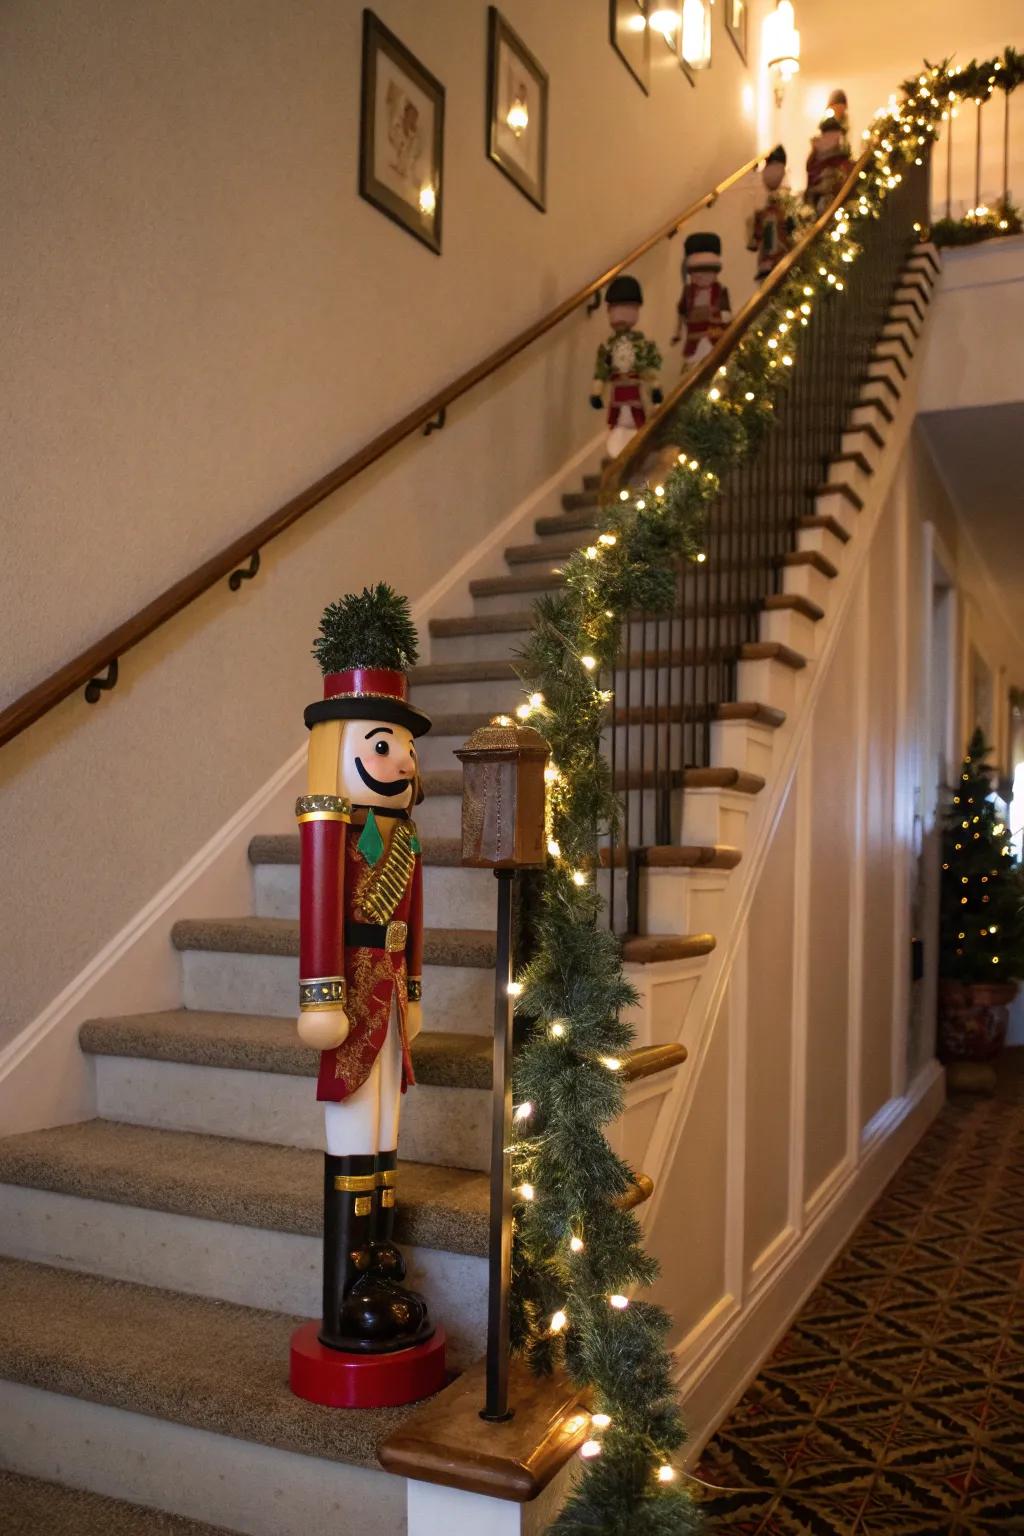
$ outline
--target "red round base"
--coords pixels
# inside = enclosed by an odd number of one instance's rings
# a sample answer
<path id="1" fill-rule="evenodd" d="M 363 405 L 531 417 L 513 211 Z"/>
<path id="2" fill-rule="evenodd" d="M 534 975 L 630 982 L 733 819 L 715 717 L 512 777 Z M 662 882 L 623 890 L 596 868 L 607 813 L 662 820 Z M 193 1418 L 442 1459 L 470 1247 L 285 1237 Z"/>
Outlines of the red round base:
<path id="1" fill-rule="evenodd" d="M 327 1407 L 348 1408 L 369 1408 L 401 1405 L 414 1402 L 436 1393 L 446 1384 L 446 1338 L 442 1327 L 437 1327 L 432 1337 L 420 1345 L 388 1354 L 367 1355 L 337 1351 L 321 1344 L 317 1336 L 320 1325 L 318 1321 L 309 1321 L 293 1333 L 290 1348 L 290 1388 L 295 1395 Z"/>

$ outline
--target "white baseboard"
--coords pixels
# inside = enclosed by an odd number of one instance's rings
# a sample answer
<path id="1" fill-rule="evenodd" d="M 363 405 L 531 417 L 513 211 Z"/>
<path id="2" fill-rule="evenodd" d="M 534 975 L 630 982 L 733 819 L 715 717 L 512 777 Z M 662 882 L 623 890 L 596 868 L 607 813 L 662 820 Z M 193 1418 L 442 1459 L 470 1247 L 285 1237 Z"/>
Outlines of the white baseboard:
<path id="1" fill-rule="evenodd" d="M 890 1102 L 872 1124 L 873 1136 L 865 1141 L 862 1159 L 856 1168 L 846 1167 L 842 1178 L 827 1177 L 827 1197 L 808 1201 L 809 1217 L 801 1234 L 793 1241 L 788 1227 L 785 1241 L 770 1246 L 742 1305 L 733 1296 L 723 1297 L 674 1350 L 676 1376 L 690 1433 L 685 1456 L 692 1462 L 754 1377 L 819 1280 L 945 1102 L 945 1074 L 934 1060 L 922 1069 L 904 1097 Z M 766 1262 L 772 1252 L 777 1262 Z"/>
<path id="2" fill-rule="evenodd" d="M 92 1118 L 97 1113 L 92 1064 L 77 1048 L 78 1027 L 89 1018 L 173 1008 L 181 1005 L 180 964 L 169 942 L 170 928 L 177 919 L 198 915 L 245 916 L 252 911 L 251 869 L 247 856 L 248 842 L 258 832 L 292 830 L 294 801 L 304 782 L 306 747 L 303 741 L 292 755 L 0 1053 L 0 1133 L 9 1134 Z M 413 617 L 420 631 L 453 590 L 491 562 L 517 530 L 585 464 L 600 451 L 604 431 L 587 440 L 556 472 L 519 504 L 412 606 Z"/>

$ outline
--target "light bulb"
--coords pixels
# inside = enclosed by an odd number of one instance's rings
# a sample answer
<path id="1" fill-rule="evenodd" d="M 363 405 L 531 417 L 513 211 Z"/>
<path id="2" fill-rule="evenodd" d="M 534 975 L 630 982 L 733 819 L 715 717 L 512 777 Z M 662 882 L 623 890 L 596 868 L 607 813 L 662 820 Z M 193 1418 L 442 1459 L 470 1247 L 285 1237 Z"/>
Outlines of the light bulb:
<path id="1" fill-rule="evenodd" d="M 629 494 L 628 490 L 621 490 L 620 493 L 619 498 L 621 501 L 625 501 L 629 499 Z"/>
<path id="2" fill-rule="evenodd" d="M 544 703 L 544 697 L 540 692 L 535 692 L 530 695 L 529 702 L 530 707 L 535 710 L 541 708 Z"/>
<path id="3" fill-rule="evenodd" d="M 584 1442 L 580 1449 L 579 1455 L 585 1459 L 592 1459 L 600 1455 L 602 1449 L 600 1443 L 593 1438 Z"/>
<path id="4" fill-rule="evenodd" d="M 664 1464 L 659 1467 L 657 1474 L 658 1481 L 665 1484 L 673 1482 L 676 1477 L 676 1472 L 671 1466 Z"/>
<path id="5" fill-rule="evenodd" d="M 549 1327 L 549 1331 L 556 1334 L 564 1330 L 568 1322 L 567 1314 L 563 1310 L 558 1310 L 553 1315 L 550 1321 Z"/>
<path id="6" fill-rule="evenodd" d="M 584 655 L 580 658 L 582 666 L 589 671 L 595 670 L 597 664 L 596 659 L 591 655 Z"/>
<path id="7" fill-rule="evenodd" d="M 550 1025 L 549 1031 L 550 1035 L 557 1039 L 564 1037 L 565 1033 L 565 1025 L 560 1022 L 555 1022 Z"/>
<path id="8" fill-rule="evenodd" d="M 591 1424 L 597 1429 L 604 1430 L 610 1427 L 612 1421 L 609 1414 L 602 1412 L 591 1415 Z"/>
<path id="9" fill-rule="evenodd" d="M 526 720 L 529 716 L 531 712 L 531 707 L 527 702 L 518 706 L 516 710 L 517 717 L 522 720 Z"/>
<path id="10" fill-rule="evenodd" d="M 527 1202 L 532 1202 L 535 1197 L 535 1190 L 533 1185 L 529 1183 L 523 1183 L 519 1189 L 519 1194 L 522 1199 Z"/>
<path id="11" fill-rule="evenodd" d="M 587 883 L 587 874 L 583 871 L 577 870 L 572 873 L 573 883 L 578 887 L 584 887 Z"/>
<path id="12" fill-rule="evenodd" d="M 507 994 L 512 997 L 516 997 L 522 994 L 523 988 L 522 982 L 514 981 L 510 981 L 507 985 Z"/>
<path id="13" fill-rule="evenodd" d="M 708 398 L 713 401 L 718 401 L 721 397 L 721 391 L 716 387 L 714 387 L 708 391 Z"/>
<path id="14" fill-rule="evenodd" d="M 528 1101 L 519 1105 L 515 1112 L 514 1117 L 516 1121 L 521 1123 L 528 1119 L 533 1113 L 533 1104 Z"/>
<path id="15" fill-rule="evenodd" d="M 621 1059 L 611 1056 L 602 1056 L 599 1058 L 602 1064 L 610 1071 L 617 1071 L 621 1069 L 622 1063 Z"/>
<path id="16" fill-rule="evenodd" d="M 626 1296 L 619 1294 L 614 1294 L 609 1297 L 609 1302 L 612 1307 L 617 1310 L 623 1310 L 628 1307 L 629 1301 Z"/>
<path id="17" fill-rule="evenodd" d="M 556 858 L 560 857 L 561 851 L 559 843 L 556 840 L 552 839 L 548 841 L 547 848 L 548 852 L 552 857 Z"/>

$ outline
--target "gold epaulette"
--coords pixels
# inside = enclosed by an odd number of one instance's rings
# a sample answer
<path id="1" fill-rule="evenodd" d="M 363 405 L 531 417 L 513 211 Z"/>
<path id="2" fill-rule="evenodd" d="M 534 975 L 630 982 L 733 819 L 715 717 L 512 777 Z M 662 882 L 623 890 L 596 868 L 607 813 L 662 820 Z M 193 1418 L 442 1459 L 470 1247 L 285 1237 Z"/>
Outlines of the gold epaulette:
<path id="1" fill-rule="evenodd" d="M 296 800 L 295 813 L 299 823 L 314 821 L 332 821 L 351 822 L 351 805 L 347 798 L 325 794 L 323 795 L 308 795 L 300 797 Z"/>

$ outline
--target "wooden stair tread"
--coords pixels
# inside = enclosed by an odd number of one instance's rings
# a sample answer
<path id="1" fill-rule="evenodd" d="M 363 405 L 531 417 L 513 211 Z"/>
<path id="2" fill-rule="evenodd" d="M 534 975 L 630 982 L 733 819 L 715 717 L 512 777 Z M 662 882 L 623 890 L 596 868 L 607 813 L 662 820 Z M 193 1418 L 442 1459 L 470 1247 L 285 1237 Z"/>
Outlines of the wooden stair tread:
<path id="1" fill-rule="evenodd" d="M 325 1410 L 290 1393 L 287 1369 L 290 1333 L 306 1319 L 19 1260 L 0 1259 L 0 1375 L 6 1380 L 205 1431 L 329 1461 L 374 1467 L 380 1442 L 410 1415 L 409 1408 Z"/>
<path id="2" fill-rule="evenodd" d="M 713 721 L 730 721 L 745 720 L 778 729 L 785 721 L 785 712 L 773 707 L 746 701 L 723 701 L 704 706 L 698 704 L 662 703 L 624 706 L 615 710 L 615 721 L 617 725 L 638 724 L 679 724 L 681 719 L 687 723 L 709 719 Z"/>
<path id="3" fill-rule="evenodd" d="M 861 381 L 863 389 L 869 388 L 873 391 L 887 391 L 897 403 L 901 397 L 900 388 L 888 375 L 868 372 Z M 871 403 L 863 400 L 859 403 Z"/>
<path id="4" fill-rule="evenodd" d="M 722 788 L 748 794 L 758 794 L 764 787 L 765 781 L 762 776 L 748 771 L 725 767 L 713 767 L 691 768 L 684 771 L 685 788 Z"/>
<path id="5" fill-rule="evenodd" d="M 908 360 L 913 358 L 914 352 L 903 331 L 898 325 L 887 325 L 882 331 L 880 340 L 887 344 L 895 344 L 902 348 Z"/>
<path id="6" fill-rule="evenodd" d="M 895 419 L 894 414 L 888 404 L 879 397 L 861 398 L 858 402 L 856 408 L 871 407 L 878 411 L 889 424 L 893 423 Z"/>
<path id="7" fill-rule="evenodd" d="M 858 435 L 871 441 L 880 449 L 884 447 L 886 441 L 876 426 L 870 423 L 855 423 L 844 428 L 844 436 L 851 436 Z"/>
<path id="8" fill-rule="evenodd" d="M 832 496 L 837 496 L 847 501 L 858 511 L 863 510 L 864 502 L 858 492 L 846 482 L 826 482 L 815 487 L 812 493 L 817 501 Z"/>
<path id="9" fill-rule="evenodd" d="M 816 623 L 824 617 L 824 610 L 817 604 L 799 594 L 771 594 L 762 600 L 762 606 L 769 611 L 794 611 Z"/>
<path id="10" fill-rule="evenodd" d="M 535 532 L 541 537 L 597 528 L 600 517 L 600 508 L 596 501 L 591 508 L 540 517 L 534 523 Z"/>
<path id="11" fill-rule="evenodd" d="M 320 1052 L 304 1045 L 298 1038 L 293 1019 L 251 1014 L 233 1014 L 179 1009 L 170 1011 L 90 1019 L 79 1030 L 79 1045 L 87 1054 L 161 1061 L 239 1071 L 254 1071 L 285 1076 L 316 1077 L 320 1063 Z M 492 1079 L 492 1042 L 490 1036 L 424 1030 L 411 1045 L 418 1085 L 489 1090 Z"/>
<path id="12" fill-rule="evenodd" d="M 844 543 L 849 542 L 850 535 L 847 529 L 835 518 L 828 514 L 819 514 L 817 515 L 806 515 L 800 518 L 799 527 L 805 529 L 822 529 L 827 531 Z"/>
<path id="13" fill-rule="evenodd" d="M 309 1236 L 321 1235 L 323 1211 L 323 1151 L 96 1119 L 0 1139 L 0 1183 L 258 1229 Z M 487 1253 L 489 1182 L 487 1173 L 404 1161 L 400 1164 L 399 1239 L 436 1250 L 480 1257 Z"/>
<path id="14" fill-rule="evenodd" d="M 830 465 L 854 465 L 866 475 L 871 475 L 873 471 L 873 465 L 863 452 L 856 450 L 838 451 L 838 452 L 828 455 L 825 462 Z"/>
<path id="15" fill-rule="evenodd" d="M 233 1070 L 259 1071 L 288 1076 L 316 1077 L 321 1053 L 299 1042 L 293 1020 L 276 1017 L 181 1010 L 88 1020 L 79 1028 L 79 1045 L 87 1054 L 160 1061 Z M 418 1085 L 489 1091 L 492 1085 L 493 1045 L 492 1036 L 423 1030 L 411 1046 Z M 656 1069 L 646 1047 L 623 1053 L 622 1076 L 628 1080 L 652 1074 Z"/>
<path id="16" fill-rule="evenodd" d="M 435 638 L 446 638 L 482 634 L 513 633 L 528 633 L 533 627 L 533 615 L 528 609 L 519 612 L 430 619 L 428 627 L 430 635 Z"/>
<path id="17" fill-rule="evenodd" d="M 799 549 L 786 553 L 781 560 L 781 566 L 788 568 L 797 568 L 803 566 L 808 566 L 814 569 L 827 578 L 832 579 L 838 577 L 838 569 L 831 560 L 817 550 L 810 549 Z"/>
<path id="18" fill-rule="evenodd" d="M 730 845 L 721 844 L 697 845 L 651 845 L 635 850 L 640 866 L 650 868 L 675 868 L 728 870 L 737 866 L 742 858 L 741 850 Z M 623 868 L 628 864 L 630 850 L 620 845 L 613 850 L 604 846 L 601 851 L 601 868 Z"/>
<path id="19" fill-rule="evenodd" d="M 890 364 L 898 373 L 904 382 L 910 377 L 908 371 L 903 361 L 892 352 L 877 350 L 873 355 L 872 361 L 877 364 Z M 880 342 L 879 347 L 889 344 L 886 342 Z"/>
<path id="20" fill-rule="evenodd" d="M 621 946 L 623 961 L 634 964 L 654 964 L 702 957 L 712 952 L 715 947 L 714 935 L 708 934 L 695 934 L 684 936 L 669 936 L 633 937 L 624 939 Z"/>
<path id="21" fill-rule="evenodd" d="M 298 957 L 299 951 L 298 920 L 249 916 L 232 918 L 180 919 L 172 925 L 171 942 L 177 950 Z M 444 928 L 427 928 L 424 932 L 424 964 L 430 966 L 451 966 L 469 968 L 491 968 L 495 963 L 495 935 L 487 930 Z M 458 786 L 452 792 L 461 794 L 461 774 L 457 774 Z"/>

